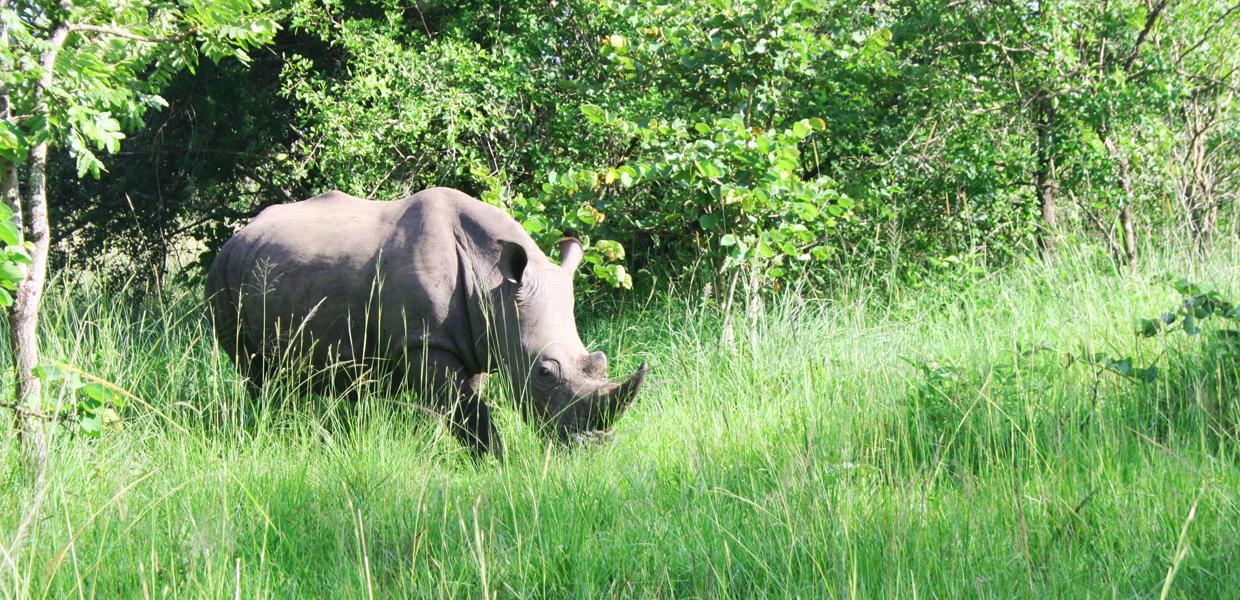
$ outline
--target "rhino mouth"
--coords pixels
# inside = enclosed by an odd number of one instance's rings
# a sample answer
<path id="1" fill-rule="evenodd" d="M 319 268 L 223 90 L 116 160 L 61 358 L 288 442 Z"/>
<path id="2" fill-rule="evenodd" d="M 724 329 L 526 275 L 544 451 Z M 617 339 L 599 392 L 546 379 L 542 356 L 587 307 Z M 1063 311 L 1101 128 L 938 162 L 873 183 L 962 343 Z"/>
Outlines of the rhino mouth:
<path id="1" fill-rule="evenodd" d="M 621 383 L 610 382 L 599 387 L 594 393 L 571 402 L 562 413 L 556 427 L 558 436 L 564 443 L 583 437 L 598 437 L 587 434 L 606 433 L 632 404 L 643 386 L 649 367 L 644 360 L 639 368 Z"/>

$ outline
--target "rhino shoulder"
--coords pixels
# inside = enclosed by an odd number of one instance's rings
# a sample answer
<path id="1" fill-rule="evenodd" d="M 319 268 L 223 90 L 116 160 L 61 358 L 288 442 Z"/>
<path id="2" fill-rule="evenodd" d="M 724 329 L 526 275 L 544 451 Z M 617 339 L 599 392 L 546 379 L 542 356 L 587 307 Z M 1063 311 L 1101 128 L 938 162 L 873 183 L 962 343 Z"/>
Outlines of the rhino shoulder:
<path id="1" fill-rule="evenodd" d="M 432 211 L 450 214 L 458 220 L 463 231 L 468 235 L 517 242 L 533 247 L 534 245 L 522 226 L 505 210 L 477 199 L 461 191 L 444 187 L 438 187 L 425 190 L 407 198 L 412 202 L 419 202 Z"/>
<path id="2" fill-rule="evenodd" d="M 271 205 L 264 209 L 256 216 L 255 220 L 284 217 L 292 214 L 308 212 L 320 212 L 333 211 L 372 203 L 337 190 L 332 190 L 320 194 L 308 199 L 290 203 Z"/>

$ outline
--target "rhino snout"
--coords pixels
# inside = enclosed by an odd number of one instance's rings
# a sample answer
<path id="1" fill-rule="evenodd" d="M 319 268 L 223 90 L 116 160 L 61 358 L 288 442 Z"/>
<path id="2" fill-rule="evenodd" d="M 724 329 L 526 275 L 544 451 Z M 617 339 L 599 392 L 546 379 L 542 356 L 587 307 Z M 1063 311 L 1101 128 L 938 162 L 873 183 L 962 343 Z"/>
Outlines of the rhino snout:
<path id="1" fill-rule="evenodd" d="M 634 401 L 643 384 L 649 365 L 644 361 L 637 371 L 620 383 L 608 382 L 599 387 L 594 393 L 574 400 L 562 412 L 558 420 L 557 429 L 561 438 L 567 441 L 572 435 L 584 432 L 608 430 Z"/>

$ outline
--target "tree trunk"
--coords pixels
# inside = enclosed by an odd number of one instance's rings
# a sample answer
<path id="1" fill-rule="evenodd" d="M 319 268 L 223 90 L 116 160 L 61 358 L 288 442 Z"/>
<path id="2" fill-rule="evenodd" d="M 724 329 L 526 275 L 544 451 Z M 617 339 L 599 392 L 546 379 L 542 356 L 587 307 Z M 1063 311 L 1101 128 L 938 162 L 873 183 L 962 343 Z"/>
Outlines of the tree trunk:
<path id="1" fill-rule="evenodd" d="M 1056 216 L 1056 194 L 1057 186 L 1054 170 L 1054 137 L 1053 132 L 1056 116 L 1056 109 L 1051 98 L 1039 100 L 1035 110 L 1035 126 L 1037 138 L 1036 151 L 1035 190 L 1040 205 L 1042 221 L 1038 242 L 1044 257 L 1054 261 L 1056 254 L 1057 221 Z"/>
<path id="2" fill-rule="evenodd" d="M 15 224 L 20 235 L 22 230 L 20 208 L 20 198 L 18 188 L 18 180 L 17 165 L 0 157 L 0 199 L 14 212 Z M 11 116 L 10 92 L 7 83 L 0 81 L 0 119 L 8 121 Z M 0 19 L 0 46 L 7 48 L 9 41 L 9 34 L 6 24 Z"/>
<path id="3" fill-rule="evenodd" d="M 1127 157 L 1122 154 L 1114 138 L 1104 132 L 1100 132 L 1106 147 L 1118 165 L 1118 178 L 1124 197 L 1120 211 L 1120 223 L 1123 235 L 1123 257 L 1130 273 L 1135 275 L 1137 267 L 1137 251 L 1135 227 L 1132 204 L 1133 198 L 1130 163 Z"/>
<path id="4" fill-rule="evenodd" d="M 29 233 L 27 240 L 33 243 L 32 262 L 27 268 L 25 280 L 19 283 L 10 319 L 12 341 L 16 371 L 18 405 L 38 410 L 42 397 L 41 381 L 33 372 L 38 363 L 38 312 L 44 289 L 50 241 L 50 230 L 46 193 L 47 142 L 43 141 L 31 150 L 28 160 L 29 173 L 26 203 L 30 212 Z M 21 419 L 21 432 L 24 462 L 33 473 L 41 473 L 46 463 L 48 423 L 36 417 L 26 416 Z M 33 115 L 47 115 L 46 93 L 52 83 L 55 60 L 69 33 L 68 27 L 62 23 L 54 32 L 49 42 L 49 48 L 41 55 L 40 60 L 43 71 L 33 92 L 34 98 Z"/>
<path id="5" fill-rule="evenodd" d="M 38 363 L 38 313 L 45 281 L 50 236 L 46 200 L 46 183 L 45 179 L 47 144 L 42 142 L 31 151 L 28 202 L 31 210 L 30 233 L 29 240 L 35 245 L 31 263 L 28 267 L 25 280 L 19 283 L 11 317 L 11 334 L 17 371 L 18 405 L 39 411 L 42 396 L 41 381 L 33 372 Z M 47 457 L 46 423 L 37 417 L 27 416 L 22 419 L 21 430 L 25 462 L 33 471 L 41 472 Z"/>
<path id="6" fill-rule="evenodd" d="M 1133 212 L 1131 200 L 1131 196 L 1125 200 L 1120 213 L 1121 224 L 1124 234 L 1124 248 L 1125 258 L 1130 274 L 1136 274 L 1138 257 L 1137 253 L 1136 236 Z"/>

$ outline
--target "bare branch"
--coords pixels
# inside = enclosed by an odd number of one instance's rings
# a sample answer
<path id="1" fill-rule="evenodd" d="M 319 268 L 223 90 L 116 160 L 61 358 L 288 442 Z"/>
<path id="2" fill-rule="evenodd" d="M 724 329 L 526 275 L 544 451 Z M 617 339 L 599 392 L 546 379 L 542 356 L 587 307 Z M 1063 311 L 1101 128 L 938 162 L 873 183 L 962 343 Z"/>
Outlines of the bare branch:
<path id="1" fill-rule="evenodd" d="M 1228 89 L 1234 92 L 1240 92 L 1240 90 L 1234 85 L 1222 80 L 1206 76 L 1189 73 L 1181 69 L 1174 69 L 1174 72 L 1179 75 L 1188 79 L 1205 82 L 1210 84 Z"/>
<path id="2" fill-rule="evenodd" d="M 949 48 L 961 46 L 976 45 L 995 46 L 1006 52 L 1031 52 L 1032 49 L 1025 47 L 1010 47 L 1004 46 L 1001 42 L 991 41 L 963 41 L 959 42 L 954 42 L 943 44 L 932 49 L 932 51 L 937 51 Z"/>
<path id="3" fill-rule="evenodd" d="M 1060 96 L 1068 94 L 1082 94 L 1087 91 L 1082 88 L 1067 88 L 1052 92 L 1044 92 L 1027 99 L 1013 101 L 996 107 L 981 109 L 975 109 L 968 114 L 972 115 L 981 114 L 1003 110 L 1017 106 L 1028 106 L 1035 102 L 1051 99 Z"/>
<path id="4" fill-rule="evenodd" d="M 71 415 L 65 414 L 52 416 L 46 415 L 40 412 L 26 408 L 17 404 L 0 401 L 0 408 L 7 408 L 12 410 L 24 417 L 33 417 L 45 421 L 52 421 L 56 420 L 70 422 L 74 422 L 77 420 Z"/>
<path id="5" fill-rule="evenodd" d="M 1206 31 L 1202 36 L 1200 40 L 1187 49 L 1180 53 L 1175 62 L 1180 63 L 1191 53 L 1195 51 L 1209 40 L 1213 34 L 1215 29 L 1227 19 L 1231 13 L 1240 10 L 1240 3 L 1237 3 L 1226 10 L 1215 22 L 1210 24 Z"/>

